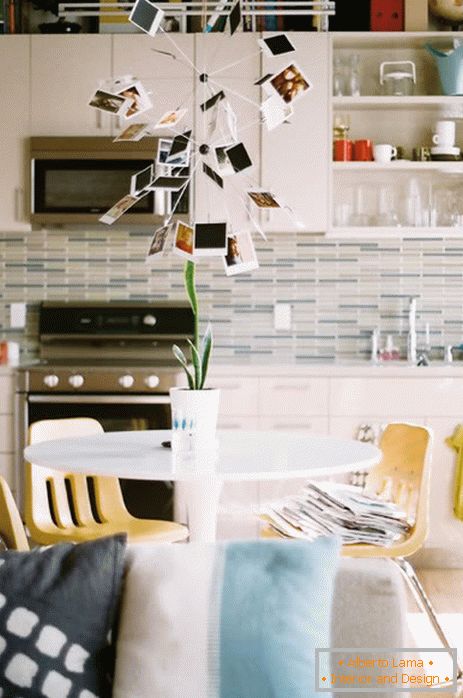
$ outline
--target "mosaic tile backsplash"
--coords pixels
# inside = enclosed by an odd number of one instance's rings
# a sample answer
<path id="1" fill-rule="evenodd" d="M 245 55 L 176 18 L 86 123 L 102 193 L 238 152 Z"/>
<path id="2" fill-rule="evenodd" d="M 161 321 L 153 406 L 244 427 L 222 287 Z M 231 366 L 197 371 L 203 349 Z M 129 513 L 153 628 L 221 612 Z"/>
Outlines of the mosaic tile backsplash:
<path id="1" fill-rule="evenodd" d="M 256 271 L 231 278 L 225 276 L 220 258 L 199 263 L 197 275 L 202 317 L 211 319 L 215 330 L 215 360 L 291 363 L 369 358 L 371 329 L 379 325 L 383 343 L 387 334 L 391 334 L 405 355 L 409 295 L 418 295 L 418 344 L 424 343 L 426 322 L 430 324 L 432 345 L 438 358 L 439 346 L 450 343 L 459 344 L 463 339 L 463 239 L 416 239 L 339 241 L 302 233 L 270 234 L 268 241 L 255 240 L 261 268 Z M 151 232 L 112 230 L 84 231 L 69 230 L 37 231 L 30 233 L 3 233 L 0 238 L 0 334 L 2 338 L 20 341 L 24 360 L 36 355 L 37 307 L 41 300 L 95 300 L 99 301 L 185 299 L 182 273 L 183 261 L 171 254 L 149 266 L 145 261 Z M 292 309 L 292 328 L 290 332 L 276 332 L 272 326 L 275 302 L 291 303 Z M 25 331 L 9 329 L 9 304 L 23 301 L 27 303 L 27 326 Z"/>

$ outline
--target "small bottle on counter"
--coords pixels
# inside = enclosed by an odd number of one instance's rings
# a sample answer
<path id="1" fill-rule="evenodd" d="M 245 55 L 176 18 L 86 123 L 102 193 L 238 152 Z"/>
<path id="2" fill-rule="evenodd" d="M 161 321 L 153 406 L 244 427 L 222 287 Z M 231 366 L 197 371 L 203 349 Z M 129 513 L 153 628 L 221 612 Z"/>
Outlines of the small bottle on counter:
<path id="1" fill-rule="evenodd" d="M 393 335 L 387 335 L 386 339 L 386 343 L 384 348 L 380 354 L 380 358 L 382 361 L 389 360 L 400 360 L 400 353 L 398 348 L 394 344 Z"/>

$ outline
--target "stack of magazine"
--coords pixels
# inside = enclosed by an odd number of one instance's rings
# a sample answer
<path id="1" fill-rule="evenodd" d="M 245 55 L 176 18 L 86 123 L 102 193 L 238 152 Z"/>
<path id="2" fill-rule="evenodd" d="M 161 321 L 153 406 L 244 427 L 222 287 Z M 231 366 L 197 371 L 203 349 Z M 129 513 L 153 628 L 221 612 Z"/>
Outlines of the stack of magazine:
<path id="1" fill-rule="evenodd" d="M 302 538 L 312 540 L 319 536 L 333 534 L 339 536 L 344 544 L 355 544 L 364 543 L 382 546 L 391 545 L 407 536 L 414 522 L 394 503 L 364 494 L 358 487 L 334 482 L 321 482 L 316 484 L 308 482 L 299 493 L 265 505 L 261 511 L 260 516 L 272 529 L 283 537 Z"/>

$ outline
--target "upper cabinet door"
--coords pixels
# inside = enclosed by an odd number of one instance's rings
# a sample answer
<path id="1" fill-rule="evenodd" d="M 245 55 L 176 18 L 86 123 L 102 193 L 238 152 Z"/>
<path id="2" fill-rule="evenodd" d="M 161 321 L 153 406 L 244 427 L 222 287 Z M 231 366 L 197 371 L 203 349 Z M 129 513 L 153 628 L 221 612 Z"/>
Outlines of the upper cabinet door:
<path id="1" fill-rule="evenodd" d="M 27 151 L 27 139 L 29 135 L 29 59 L 30 39 L 26 36 L 2 36 L 0 43 L 0 64 L 2 68 L 3 99 L 0 111 L 1 130 L 0 135 L 0 189 L 1 193 L 0 214 L 0 232 L 26 231 L 31 229 L 27 217 L 28 185 L 26 185 L 28 164 Z"/>
<path id="2" fill-rule="evenodd" d="M 198 146 L 205 145 L 209 148 L 196 162 L 196 219 L 202 221 L 224 221 L 236 232 L 244 228 L 253 228 L 246 209 L 250 205 L 246 192 L 260 183 L 260 113 L 259 88 L 254 85 L 260 74 L 260 60 L 256 34 L 236 33 L 232 38 L 220 33 L 196 34 L 195 63 L 199 72 L 196 76 L 196 118 L 195 139 Z M 241 172 L 230 174 L 230 166 L 226 168 L 217 161 L 216 147 L 234 145 L 235 139 L 243 143 L 253 165 Z M 204 172 L 205 166 L 221 177 L 223 188 Z M 206 108 L 206 102 L 223 92 L 224 99 L 211 108 Z M 201 74 L 206 74 L 207 78 L 199 79 Z"/>
<path id="3" fill-rule="evenodd" d="M 112 116 L 89 106 L 88 104 L 100 81 L 111 77 L 111 37 L 96 35 L 64 35 L 35 35 L 31 37 L 32 45 L 31 75 L 32 81 L 32 100 L 31 111 L 34 136 L 77 136 L 86 135 L 103 136 L 112 134 Z"/>
<path id="4" fill-rule="evenodd" d="M 328 216 L 329 163 L 331 159 L 329 103 L 329 40 L 327 34 L 298 32 L 287 34 L 297 51 L 274 57 L 263 56 L 262 75 L 275 74 L 294 63 L 301 71 L 311 85 L 311 90 L 292 101 L 294 112 L 288 119 L 289 124 L 283 124 L 270 131 L 262 124 L 262 186 L 281 198 L 283 203 L 291 209 L 292 213 L 285 209 L 268 209 L 262 213 L 263 228 L 269 231 L 285 231 L 299 229 L 312 232 L 323 232 L 327 230 Z M 262 100 L 266 96 L 263 89 Z"/>

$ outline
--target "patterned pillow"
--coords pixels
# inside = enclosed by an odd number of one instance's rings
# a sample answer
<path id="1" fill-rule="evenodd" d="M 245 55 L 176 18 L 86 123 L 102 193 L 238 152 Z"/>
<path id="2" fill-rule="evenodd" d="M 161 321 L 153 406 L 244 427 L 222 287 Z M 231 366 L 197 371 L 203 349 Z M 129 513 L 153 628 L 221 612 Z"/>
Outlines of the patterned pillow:
<path id="1" fill-rule="evenodd" d="M 110 638 L 120 594 L 126 538 L 125 533 L 76 545 L 61 544 L 28 552 L 7 551 L 0 554 L 0 698 L 103 698 L 110 695 L 114 661 Z"/>

